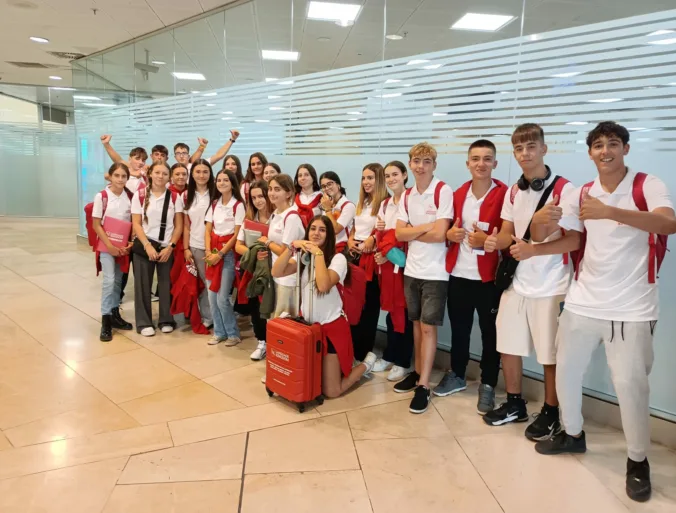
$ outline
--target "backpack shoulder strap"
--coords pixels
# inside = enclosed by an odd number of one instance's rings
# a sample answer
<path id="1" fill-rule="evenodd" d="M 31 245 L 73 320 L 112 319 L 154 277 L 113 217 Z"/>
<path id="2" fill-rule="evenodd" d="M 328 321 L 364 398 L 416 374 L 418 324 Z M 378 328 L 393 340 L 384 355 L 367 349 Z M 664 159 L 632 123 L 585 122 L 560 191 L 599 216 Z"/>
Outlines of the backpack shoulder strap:
<path id="1" fill-rule="evenodd" d="M 639 172 L 638 174 L 637 172 L 633 181 L 632 191 L 632 195 L 634 202 L 639 210 L 646 212 L 648 211 L 648 207 L 644 191 L 644 185 L 647 175 L 644 173 Z"/>
<path id="2" fill-rule="evenodd" d="M 511 188 L 510 193 L 510 202 L 513 206 L 517 193 L 518 195 L 519 187 L 518 189 L 518 184 L 515 183 Z"/>
<path id="3" fill-rule="evenodd" d="M 175 205 L 178 194 L 178 192 L 172 189 L 171 194 L 172 203 Z"/>
<path id="4" fill-rule="evenodd" d="M 404 208 L 407 215 L 408 215 L 409 211 L 408 210 L 408 198 L 412 190 L 412 188 L 407 188 L 404 194 Z"/>
<path id="5" fill-rule="evenodd" d="M 584 196 L 587 194 L 594 184 L 594 180 L 582 186 L 580 193 L 579 203 L 580 207 L 581 207 Z"/>
<path id="6" fill-rule="evenodd" d="M 101 192 L 102 204 L 102 219 L 104 216 L 107 208 L 108 198 L 107 190 L 103 189 Z"/>
<path id="7" fill-rule="evenodd" d="M 144 186 L 143 188 L 139 188 L 137 192 L 138 192 L 139 196 L 140 203 L 142 207 L 145 201 L 146 192 L 146 188 Z"/>
<path id="8" fill-rule="evenodd" d="M 383 207 L 383 211 L 385 212 L 387 208 L 390 199 L 389 195 L 388 197 L 384 199 Z"/>
<path id="9" fill-rule="evenodd" d="M 214 214 L 216 206 L 218 205 L 218 201 L 220 201 L 217 199 L 212 201 L 212 215 Z"/>
<path id="10" fill-rule="evenodd" d="M 286 223 L 287 218 L 293 214 L 297 215 L 300 218 L 302 223 L 302 219 L 299 212 L 296 210 L 291 210 L 285 215 L 284 220 L 284 226 Z"/>
<path id="11" fill-rule="evenodd" d="M 133 194 L 125 185 L 124 190 L 128 197 L 130 201 L 133 197 Z"/>
<path id="12" fill-rule="evenodd" d="M 559 176 L 559 180 L 556 183 L 553 190 L 552 195 L 556 197 L 557 197 L 556 205 L 559 205 L 561 199 L 561 195 L 564 188 L 566 184 L 570 183 L 569 180 L 568 180 L 563 177 Z"/>
<path id="13" fill-rule="evenodd" d="M 436 208 L 438 209 L 439 207 L 440 197 L 440 193 L 445 184 L 443 181 L 439 181 L 435 188 L 434 195 L 434 203 Z"/>
<path id="14" fill-rule="evenodd" d="M 237 210 L 240 205 L 244 205 L 243 204 L 241 201 L 237 200 L 233 207 L 233 217 L 237 216 L 236 215 Z"/>

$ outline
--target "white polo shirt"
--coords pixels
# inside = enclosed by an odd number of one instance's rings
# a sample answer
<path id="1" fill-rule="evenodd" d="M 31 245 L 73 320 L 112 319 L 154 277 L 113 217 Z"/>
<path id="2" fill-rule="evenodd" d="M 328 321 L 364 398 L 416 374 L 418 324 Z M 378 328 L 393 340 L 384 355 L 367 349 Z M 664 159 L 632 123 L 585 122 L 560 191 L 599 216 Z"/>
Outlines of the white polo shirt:
<path id="1" fill-rule="evenodd" d="M 234 234 L 236 226 L 241 226 L 244 220 L 245 214 L 245 208 L 244 203 L 240 202 L 234 196 L 224 205 L 222 199 L 218 201 L 215 208 L 209 207 L 206 212 L 205 219 L 205 223 L 213 223 L 212 232 L 219 236 Z M 237 203 L 237 209 L 234 208 Z"/>
<path id="2" fill-rule="evenodd" d="M 354 239 L 357 241 L 364 241 L 371 235 L 377 221 L 377 216 L 371 215 L 371 203 L 364 203 L 361 214 L 355 216 L 354 222 L 355 232 Z"/>
<path id="3" fill-rule="evenodd" d="M 237 238 L 237 240 L 244 243 L 246 240 L 245 234 L 246 232 L 244 228 L 244 227 L 241 228 L 239 232 Z M 259 216 L 258 211 L 254 216 L 253 222 L 260 222 L 259 220 Z M 265 224 L 269 224 L 270 220 L 269 218 L 266 223 L 262 223 Z"/>
<path id="4" fill-rule="evenodd" d="M 580 231 L 587 230 L 586 247 L 582 262 L 578 280 L 573 280 L 565 302 L 565 309 L 579 315 L 604 320 L 634 322 L 657 320 L 659 313 L 658 285 L 648 283 L 649 253 L 648 232 L 607 219 L 599 220 L 579 221 L 581 187 L 562 201 L 563 216 L 559 223 L 564 229 Z M 633 183 L 636 173 L 630 170 L 613 193 L 606 192 L 597 178 L 587 194 L 606 204 L 625 210 L 638 211 L 632 195 Z M 671 197 L 666 185 L 657 177 L 648 175 L 644 183 L 644 193 L 649 212 L 662 207 L 674 209 Z"/>
<path id="5" fill-rule="evenodd" d="M 203 193 L 195 192 L 195 196 L 190 207 L 186 212 L 190 222 L 190 246 L 199 249 L 205 250 L 205 221 L 206 213 L 211 204 L 208 190 Z"/>
<path id="6" fill-rule="evenodd" d="M 297 211 L 297 207 L 293 205 L 281 213 L 272 215 L 269 222 L 268 240 L 283 246 L 289 246 L 295 240 L 299 240 L 304 239 L 305 231 L 300 216 L 296 214 L 289 215 L 287 219 L 288 212 Z M 290 287 L 294 287 L 296 283 L 296 274 L 280 278 L 273 278 L 276 284 Z M 278 257 L 272 250 L 272 264 L 274 265 Z"/>
<path id="7" fill-rule="evenodd" d="M 341 212 L 336 222 L 345 228 L 336 234 L 336 243 L 347 242 L 349 237 L 348 236 L 352 228 L 356 214 L 356 206 L 348 200 L 346 196 L 342 196 L 331 211 L 335 213 Z"/>
<path id="8" fill-rule="evenodd" d="M 467 236 L 460 245 L 457 260 L 451 275 L 457 278 L 462 278 L 470 280 L 481 280 L 478 264 L 477 256 L 484 253 L 482 249 L 478 250 L 474 250 L 470 245 Z M 480 198 L 476 198 L 470 185 L 463 207 L 462 218 L 462 226 L 468 233 L 474 231 L 474 223 L 483 222 L 488 222 L 488 219 L 480 219 L 480 210 L 487 196 L 497 186 L 493 181 L 489 190 Z"/>
<path id="9" fill-rule="evenodd" d="M 381 203 L 379 210 L 378 216 L 385 222 L 385 230 L 396 229 L 396 226 L 398 214 L 399 204 L 395 202 L 394 196 L 389 198 L 384 199 Z M 384 207 L 387 200 L 387 208 Z M 400 202 L 403 197 L 403 193 L 400 199 Z"/>
<path id="10" fill-rule="evenodd" d="M 106 216 L 124 221 L 131 222 L 131 201 L 126 191 L 124 191 L 118 196 L 110 190 L 109 186 L 105 189 L 107 192 L 107 204 L 105 213 L 103 213 L 103 201 L 101 192 L 97 193 L 94 199 L 92 217 L 101 219 L 102 223 Z"/>
<path id="11" fill-rule="evenodd" d="M 563 255 L 546 255 L 533 257 L 519 263 L 513 281 L 514 291 L 527 298 L 541 298 L 566 294 L 570 283 L 572 266 L 570 262 L 565 266 L 563 262 Z M 513 223 L 516 237 L 523 238 L 540 199 L 544 192 L 554 179 L 556 175 L 552 174 L 541 191 L 535 191 L 529 188 L 525 191 L 519 189 L 514 199 L 514 205 L 511 201 L 511 188 L 505 195 L 501 215 L 502 219 Z M 571 183 L 567 183 L 562 190 L 561 198 L 566 198 L 575 188 Z M 560 231 L 556 231 L 543 242 L 547 242 L 559 239 L 562 235 Z M 547 201 L 551 201 L 553 193 Z"/>
<path id="12" fill-rule="evenodd" d="M 397 219 L 415 226 L 434 222 L 441 219 L 453 219 L 453 191 L 451 187 L 445 184 L 440 191 L 438 209 L 435 204 L 434 198 L 436 186 L 441 181 L 434 177 L 429 186 L 421 195 L 414 185 L 408 197 L 408 215 L 405 208 L 406 198 L 402 196 L 399 206 Z M 408 243 L 408 253 L 404 275 L 418 279 L 432 281 L 447 281 L 449 277 L 445 262 L 447 247 L 445 242 L 435 243 L 429 243 L 413 240 Z"/>
<path id="13" fill-rule="evenodd" d="M 177 195 L 175 203 L 172 200 L 171 191 L 163 192 L 158 198 L 147 188 L 145 192 L 149 198 L 148 208 L 146 213 L 148 220 L 143 219 L 143 209 L 138 190 L 132 198 L 131 213 L 141 215 L 143 220 L 142 226 L 147 238 L 160 243 L 166 247 L 170 242 L 173 234 L 174 226 L 174 216 L 178 213 L 183 213 L 183 201 L 181 195 Z M 161 218 L 165 197 L 170 202 L 168 207 L 164 240 L 159 241 Z"/>
<path id="14" fill-rule="evenodd" d="M 304 205 L 308 205 L 314 201 L 317 196 L 321 196 L 321 191 L 316 191 L 309 195 L 302 192 L 298 194 L 300 202 Z M 320 205 L 319 204 L 312 209 L 314 216 L 320 215 L 322 212 Z"/>
<path id="15" fill-rule="evenodd" d="M 141 185 L 145 186 L 145 182 L 143 178 L 142 177 L 138 177 L 130 176 L 126 184 L 126 187 L 133 193 L 134 193 L 138 190 Z"/>
<path id="16" fill-rule="evenodd" d="M 307 266 L 303 271 L 301 280 L 302 294 L 302 300 L 301 307 L 305 320 L 311 323 L 327 324 L 339 318 L 343 312 L 343 306 L 339 291 L 336 286 L 332 287 L 328 293 L 319 295 L 314 284 L 309 283 L 308 271 Z M 347 272 L 347 260 L 343 254 L 335 254 L 328 268 L 338 274 L 340 285 L 344 284 L 344 280 Z M 310 313 L 309 303 L 311 293 L 313 296 L 313 305 Z"/>

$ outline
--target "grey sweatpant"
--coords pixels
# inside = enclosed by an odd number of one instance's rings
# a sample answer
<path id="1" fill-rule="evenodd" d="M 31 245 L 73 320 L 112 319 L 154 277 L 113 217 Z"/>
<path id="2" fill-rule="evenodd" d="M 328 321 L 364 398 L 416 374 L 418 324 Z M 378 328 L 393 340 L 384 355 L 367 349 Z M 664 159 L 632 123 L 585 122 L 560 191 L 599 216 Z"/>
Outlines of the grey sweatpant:
<path id="1" fill-rule="evenodd" d="M 657 321 L 630 322 L 601 320 L 578 315 L 565 310 L 560 317 L 556 342 L 557 350 L 556 387 L 560 405 L 562 423 L 567 433 L 574 436 L 580 434 L 583 425 L 582 406 L 582 390 L 583 378 L 594 351 L 600 344 L 604 344 L 611 377 L 619 401 L 623 430 L 626 438 L 629 458 L 637 462 L 644 461 L 650 444 L 649 377 L 654 359 L 653 350 L 653 333 Z"/>
<path id="2" fill-rule="evenodd" d="M 205 250 L 192 247 L 189 248 L 193 256 L 194 262 L 198 272 L 199 278 L 204 283 L 204 289 L 199 297 L 199 309 L 204 326 L 209 326 L 213 324 L 210 306 L 208 296 L 208 286 L 206 282 L 205 271 L 205 257 L 206 255 Z"/>

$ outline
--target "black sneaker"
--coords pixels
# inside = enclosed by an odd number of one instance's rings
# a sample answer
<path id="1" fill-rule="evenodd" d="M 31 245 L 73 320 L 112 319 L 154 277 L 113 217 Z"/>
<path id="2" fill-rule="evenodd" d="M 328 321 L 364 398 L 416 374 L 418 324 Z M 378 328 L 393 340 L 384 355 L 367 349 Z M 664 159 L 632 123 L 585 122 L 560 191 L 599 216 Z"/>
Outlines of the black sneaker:
<path id="1" fill-rule="evenodd" d="M 416 388 L 418 381 L 420 377 L 417 372 L 413 371 L 406 376 L 403 380 L 394 385 L 394 391 L 400 393 L 405 393 L 413 390 Z"/>
<path id="2" fill-rule="evenodd" d="M 561 431 L 551 439 L 536 442 L 535 448 L 538 453 L 545 455 L 572 454 L 581 454 L 586 452 L 586 438 L 584 430 L 578 438 L 568 435 L 565 431 Z"/>
<path id="3" fill-rule="evenodd" d="M 627 463 L 626 486 L 626 492 L 629 498 L 638 502 L 644 502 L 650 499 L 651 495 L 650 467 L 647 458 L 641 462 L 636 462 L 628 458 Z"/>
<path id="4" fill-rule="evenodd" d="M 534 414 L 533 416 L 535 420 L 529 425 L 525 431 L 525 437 L 532 441 L 541 441 L 548 440 L 552 438 L 561 431 L 561 426 L 559 418 L 559 411 L 558 407 L 549 407 L 545 404 L 539 414 Z"/>
<path id="5" fill-rule="evenodd" d="M 409 410 L 411 413 L 418 414 L 424 413 L 428 408 L 430 402 L 431 394 L 430 389 L 422 385 L 418 385 L 415 390 L 415 394 L 410 404 Z"/>
<path id="6" fill-rule="evenodd" d="M 490 412 L 486 413 L 483 417 L 484 422 L 490 425 L 497 426 L 513 422 L 526 422 L 528 419 L 528 415 L 525 400 L 521 399 L 506 402 L 496 409 Z"/>

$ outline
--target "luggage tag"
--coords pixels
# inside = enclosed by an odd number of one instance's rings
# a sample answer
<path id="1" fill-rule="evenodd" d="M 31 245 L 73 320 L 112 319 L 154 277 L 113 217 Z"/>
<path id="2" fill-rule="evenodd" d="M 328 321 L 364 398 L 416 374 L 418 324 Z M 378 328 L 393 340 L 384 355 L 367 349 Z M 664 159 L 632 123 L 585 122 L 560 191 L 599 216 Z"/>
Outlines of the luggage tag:
<path id="1" fill-rule="evenodd" d="M 490 227 L 489 223 L 485 222 L 478 221 L 476 224 L 477 224 L 478 228 L 487 233 Z M 478 256 L 482 256 L 485 255 L 485 251 L 481 248 L 472 248 L 472 253 Z"/>

